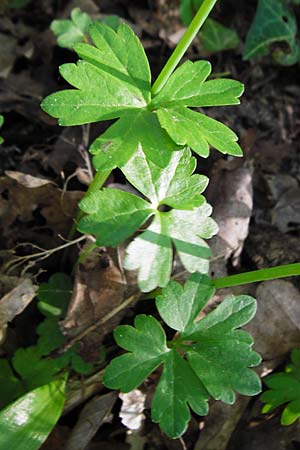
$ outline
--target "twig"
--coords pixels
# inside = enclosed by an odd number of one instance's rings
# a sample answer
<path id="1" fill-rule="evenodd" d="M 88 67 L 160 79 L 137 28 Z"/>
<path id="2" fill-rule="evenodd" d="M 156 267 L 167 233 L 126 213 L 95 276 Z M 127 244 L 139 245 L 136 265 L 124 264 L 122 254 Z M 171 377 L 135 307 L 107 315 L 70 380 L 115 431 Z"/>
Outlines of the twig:
<path id="1" fill-rule="evenodd" d="M 70 348 L 77 342 L 83 338 L 88 334 L 93 331 L 99 326 L 102 325 L 107 322 L 117 314 L 128 306 L 140 297 L 141 293 L 136 293 L 127 298 L 124 302 L 115 308 L 106 315 L 103 317 L 99 319 L 94 323 L 88 327 L 79 334 L 66 343 L 58 353 L 60 353 L 60 354 L 65 352 Z"/>

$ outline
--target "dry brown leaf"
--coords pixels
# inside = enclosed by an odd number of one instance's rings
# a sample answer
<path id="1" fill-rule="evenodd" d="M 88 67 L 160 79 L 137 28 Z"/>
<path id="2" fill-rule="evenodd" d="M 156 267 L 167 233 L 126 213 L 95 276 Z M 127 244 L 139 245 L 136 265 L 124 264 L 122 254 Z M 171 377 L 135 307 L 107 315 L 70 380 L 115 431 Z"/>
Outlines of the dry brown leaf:
<path id="1" fill-rule="evenodd" d="M 108 394 L 94 397 L 85 405 L 80 414 L 77 422 L 71 433 L 65 448 L 65 450 L 84 450 L 90 442 L 109 414 L 117 398 L 117 392 L 110 392 Z"/>
<path id="2" fill-rule="evenodd" d="M 19 281 L 18 285 L 3 297 L 0 300 L 0 344 L 2 344 L 5 338 L 7 326 L 8 322 L 10 322 L 19 314 L 23 312 L 23 311 L 33 299 L 35 297 L 37 290 L 37 286 L 33 285 L 32 281 L 28 278 Z"/>
<path id="3" fill-rule="evenodd" d="M 77 268 L 73 292 L 66 317 L 61 323 L 61 331 L 69 338 L 74 338 L 90 326 L 100 319 L 104 317 L 123 302 L 127 286 L 125 281 L 120 271 L 116 266 L 108 252 L 98 248 L 92 251 L 82 264 Z M 88 360 L 98 359 L 99 353 L 99 347 L 105 335 L 113 330 L 120 320 L 125 311 L 123 311 L 114 316 L 111 320 L 107 322 L 94 332 L 88 334 L 82 341 L 83 346 L 80 352 L 81 356 Z"/>
<path id="4" fill-rule="evenodd" d="M 239 261 L 239 257 L 243 248 L 244 242 L 248 234 L 251 214 L 253 206 L 252 178 L 250 169 L 246 166 L 242 167 L 234 167 L 232 171 L 229 166 L 221 160 L 215 166 L 207 196 L 214 209 L 213 216 L 219 226 L 219 234 L 210 241 L 210 246 L 212 250 L 214 258 L 219 259 L 211 265 L 214 276 L 222 276 L 226 275 L 226 262 L 229 258 L 233 258 L 233 264 L 237 265 Z"/>
<path id="5" fill-rule="evenodd" d="M 74 191 L 64 192 L 58 188 L 50 181 L 29 175 L 16 172 L 8 172 L 9 176 L 0 178 L 0 200 L 1 210 L 0 214 L 1 224 L 1 233 L 4 247 L 14 247 L 18 241 L 34 242 L 47 248 L 54 247 L 60 242 L 59 235 L 66 236 L 72 224 L 73 217 L 75 217 L 77 209 L 77 204 L 82 197 L 83 193 L 78 191 Z"/>

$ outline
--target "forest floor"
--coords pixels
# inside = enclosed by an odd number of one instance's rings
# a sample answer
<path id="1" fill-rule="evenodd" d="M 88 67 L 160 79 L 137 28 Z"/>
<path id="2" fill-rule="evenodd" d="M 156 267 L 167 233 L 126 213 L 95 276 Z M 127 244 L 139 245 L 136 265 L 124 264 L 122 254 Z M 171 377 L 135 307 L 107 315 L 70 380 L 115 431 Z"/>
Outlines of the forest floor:
<path id="1" fill-rule="evenodd" d="M 40 103 L 45 96 L 66 86 L 58 72 L 58 65 L 76 61 L 75 53 L 56 46 L 56 40 L 49 27 L 52 20 L 68 16 L 76 5 L 96 18 L 102 15 L 115 14 L 127 20 L 141 39 L 151 64 L 154 79 L 170 54 L 183 28 L 179 15 L 177 1 L 157 0 L 75 0 L 70 1 L 40 0 L 18 9 L 4 9 L 0 16 L 0 114 L 4 114 L 5 122 L 0 134 L 5 139 L 0 152 L 0 247 L 0 296 L 5 295 L 26 276 L 35 284 L 47 281 L 51 275 L 61 272 L 71 275 L 82 241 L 68 249 L 52 252 L 45 258 L 22 259 L 20 265 L 10 265 L 16 257 L 32 255 L 40 249 L 51 250 L 65 244 L 76 213 L 77 204 L 89 185 L 92 174 L 87 147 L 107 127 L 107 123 L 63 128 L 41 110 Z M 256 1 L 242 1 L 237 9 L 235 0 L 227 0 L 217 5 L 212 16 L 238 32 L 241 42 L 237 49 L 204 55 L 199 41 L 195 41 L 185 58 L 210 60 L 215 74 L 223 73 L 246 84 L 240 107 L 209 108 L 209 114 L 225 123 L 238 133 L 245 156 L 240 159 L 225 158 L 216 152 L 207 160 L 199 159 L 198 170 L 211 178 L 206 198 L 214 206 L 214 217 L 220 225 L 220 236 L 212 241 L 214 256 L 211 270 L 213 277 L 299 261 L 300 247 L 300 87 L 299 66 L 281 67 L 274 62 L 271 55 L 252 61 L 242 61 L 242 45 L 255 12 Z M 280 426 L 280 411 L 267 415 L 261 414 L 262 404 L 258 398 L 237 397 L 235 406 L 212 403 L 209 418 L 193 417 L 183 440 L 169 440 L 150 419 L 149 407 L 155 381 L 155 375 L 131 396 L 119 397 L 108 393 L 101 383 L 102 364 L 97 366 L 94 374 L 82 378 L 74 374 L 70 386 L 68 408 L 41 449 L 46 450 L 64 449 L 76 431 L 80 436 L 76 446 L 67 449 L 110 450 L 175 450 L 184 448 L 198 450 L 300 450 L 300 424 L 284 427 Z M 243 287 L 232 291 L 252 294 L 258 299 L 258 313 L 248 328 L 255 337 L 255 349 L 262 354 L 264 361 L 260 370 L 263 374 L 281 367 L 289 360 L 290 351 L 300 345 L 300 303 L 299 280 L 295 278 Z M 127 286 L 117 264 L 123 254 L 121 250 L 100 249 L 75 273 L 73 298 L 74 312 L 68 312 L 64 325 L 71 323 L 75 315 L 82 318 L 81 326 L 85 328 L 100 320 L 135 290 L 134 277 L 127 275 Z M 137 312 L 153 312 L 153 302 L 142 299 L 116 315 L 97 332 L 85 335 L 82 353 L 86 360 L 96 360 L 102 342 L 108 353 L 116 352 L 111 330 L 121 321 L 129 323 Z M 36 339 L 36 327 L 41 319 L 34 301 L 11 324 L 7 338 L 0 350 L 0 357 L 9 357 L 17 348 L 32 345 Z M 99 410 L 99 403 L 103 417 L 94 423 L 93 436 L 86 442 L 85 425 Z M 120 172 L 115 171 L 106 182 L 107 186 L 125 182 Z M 218 303 L 225 294 L 224 289 L 213 299 Z M 93 313 L 89 308 L 90 299 L 98 305 Z M 129 423 L 120 418 L 121 407 L 123 416 L 132 415 Z M 136 431 L 132 422 L 141 420 L 141 428 Z"/>

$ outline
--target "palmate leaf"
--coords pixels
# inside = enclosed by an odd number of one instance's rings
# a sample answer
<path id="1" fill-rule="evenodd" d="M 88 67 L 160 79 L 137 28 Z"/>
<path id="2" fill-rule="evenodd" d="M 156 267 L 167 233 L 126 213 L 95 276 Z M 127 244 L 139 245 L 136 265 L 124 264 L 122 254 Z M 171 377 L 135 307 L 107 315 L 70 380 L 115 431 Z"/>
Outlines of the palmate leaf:
<path id="1" fill-rule="evenodd" d="M 78 89 L 61 91 L 45 98 L 42 104 L 42 108 L 51 115 L 58 118 L 61 125 L 77 125 L 121 117 L 122 113 L 145 107 L 150 100 L 150 68 L 143 47 L 129 26 L 122 24 L 116 32 L 107 25 L 96 22 L 90 26 L 89 31 L 95 46 L 80 43 L 75 45 L 74 49 L 82 60 L 78 61 L 78 64 L 64 64 L 60 69 L 62 76 L 73 86 Z"/>
<path id="2" fill-rule="evenodd" d="M 164 332 L 158 321 L 151 316 L 137 316 L 134 326 L 119 326 L 114 333 L 117 344 L 129 352 L 111 361 L 104 374 L 104 382 L 107 387 L 127 392 L 138 387 L 151 372 L 163 364 L 163 371 L 152 402 L 152 418 L 171 438 L 177 438 L 183 434 L 187 426 L 190 416 L 189 408 L 199 415 L 206 415 L 208 411 L 207 403 L 209 395 L 229 403 L 234 402 L 234 390 L 249 395 L 257 394 L 261 388 L 259 377 L 248 368 L 259 364 L 260 356 L 251 350 L 253 341 L 249 334 L 236 328 L 250 321 L 255 312 L 257 302 L 250 296 L 229 296 L 216 309 L 198 322 L 194 322 L 199 313 L 203 310 L 214 290 L 207 277 L 200 274 L 193 274 L 182 288 L 177 282 L 170 282 L 155 302 L 163 320 L 172 328 L 180 333 L 175 341 L 167 345 Z M 189 334 L 191 330 L 198 330 L 191 337 Z"/>
<path id="3" fill-rule="evenodd" d="M 277 407 L 286 404 L 281 416 L 281 425 L 289 425 L 293 423 L 298 419 L 300 419 L 300 349 L 293 349 L 291 356 L 292 362 L 286 367 L 285 372 L 276 373 L 266 377 L 264 381 L 269 389 L 261 395 L 261 401 L 265 404 L 262 410 L 263 413 L 267 413 L 274 410 Z"/>
<path id="4" fill-rule="evenodd" d="M 78 224 L 79 231 L 96 235 L 98 245 L 105 245 L 116 246 L 122 242 L 140 228 L 153 215 L 153 220 L 146 230 L 129 245 L 124 265 L 129 270 L 139 269 L 139 286 L 144 291 L 148 291 L 158 286 L 165 286 L 169 279 L 172 267 L 172 241 L 175 246 L 182 261 L 187 270 L 208 273 L 208 263 L 211 253 L 204 239 L 208 239 L 217 232 L 217 227 L 214 221 L 210 218 L 211 209 L 201 194 L 207 185 L 207 178 L 198 174 L 192 175 L 197 161 L 191 157 L 189 149 L 179 152 L 172 152 L 170 161 L 167 167 L 162 170 L 146 158 L 144 153 L 139 149 L 122 169 L 128 180 L 148 198 L 149 202 L 129 193 L 115 189 L 106 189 L 94 193 L 84 198 L 80 204 L 81 210 L 87 214 Z M 175 208 L 163 213 L 158 209 L 165 206 Z"/>
<path id="5" fill-rule="evenodd" d="M 200 107 L 230 105 L 239 104 L 239 98 L 244 89 L 242 84 L 234 80 L 220 79 L 205 81 L 211 71 L 211 64 L 206 61 L 199 61 L 195 62 L 187 61 L 178 68 L 171 76 L 164 87 L 152 101 L 152 107 L 156 109 L 160 124 L 177 144 L 182 146 L 187 145 L 202 157 L 207 157 L 209 153 L 209 145 L 222 152 L 236 156 L 242 156 L 242 151 L 237 142 L 238 138 L 233 131 L 223 124 L 203 114 L 192 111 L 186 107 Z"/>
<path id="6" fill-rule="evenodd" d="M 160 167 L 165 168 L 170 160 L 172 151 L 180 148 L 171 139 L 165 130 L 161 127 L 156 114 L 142 110 L 135 112 L 130 112 L 123 116 L 104 133 L 94 141 L 90 148 L 90 152 L 94 155 L 93 161 L 94 165 L 97 170 L 109 170 L 118 167 L 123 167 L 138 149 L 143 149 L 146 157 L 154 162 Z"/>
<path id="7" fill-rule="evenodd" d="M 175 107 L 171 109 L 159 109 L 157 113 L 162 127 L 166 129 L 169 135 L 180 145 L 188 145 L 198 154 L 203 157 L 209 156 L 209 145 L 213 146 L 222 153 L 238 156 L 242 156 L 242 151 L 240 147 L 237 143 L 238 138 L 235 133 L 223 124 L 203 114 L 192 111 L 184 107 Z"/>

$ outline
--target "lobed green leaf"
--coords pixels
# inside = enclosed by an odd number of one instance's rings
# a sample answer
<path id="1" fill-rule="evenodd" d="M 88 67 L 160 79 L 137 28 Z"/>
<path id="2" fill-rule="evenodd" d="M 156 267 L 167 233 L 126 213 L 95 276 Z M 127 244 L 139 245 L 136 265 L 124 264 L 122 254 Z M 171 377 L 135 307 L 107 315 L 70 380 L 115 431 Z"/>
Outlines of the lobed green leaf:
<path id="1" fill-rule="evenodd" d="M 52 21 L 50 27 L 52 31 L 57 37 L 57 43 L 60 47 L 67 48 L 73 48 L 74 45 L 79 42 L 82 42 L 86 35 L 88 31 L 89 27 L 92 22 L 90 16 L 79 9 L 81 8 L 74 8 L 71 13 L 71 20 L 56 20 Z"/>
<path id="2" fill-rule="evenodd" d="M 157 112 L 161 126 L 165 129 L 173 140 L 179 145 L 187 145 L 198 154 L 203 157 L 209 156 L 209 146 L 213 147 L 225 154 L 229 154 L 235 156 L 242 156 L 242 151 L 240 147 L 237 143 L 238 138 L 235 133 L 222 123 L 203 114 L 192 111 L 184 107 L 175 107 L 171 109 L 160 108 Z"/>

